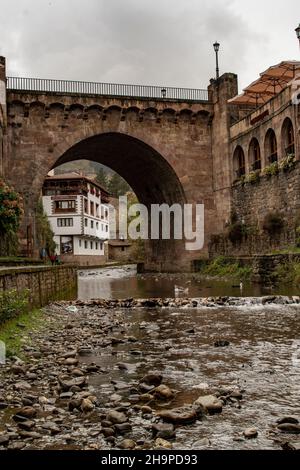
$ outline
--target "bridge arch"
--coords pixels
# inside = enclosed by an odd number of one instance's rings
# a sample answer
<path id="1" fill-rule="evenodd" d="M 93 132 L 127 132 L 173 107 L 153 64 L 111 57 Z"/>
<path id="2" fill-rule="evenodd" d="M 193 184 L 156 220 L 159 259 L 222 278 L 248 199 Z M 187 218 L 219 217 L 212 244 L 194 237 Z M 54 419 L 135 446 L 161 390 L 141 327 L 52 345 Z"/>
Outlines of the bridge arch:
<path id="1" fill-rule="evenodd" d="M 55 162 L 52 169 L 66 163 L 84 159 L 100 163 L 109 167 L 122 176 L 132 188 L 141 203 L 150 209 L 151 204 L 167 204 L 171 206 L 176 203 L 182 205 L 187 201 L 183 187 L 175 171 L 167 161 L 159 152 L 149 145 L 135 137 L 117 132 L 108 132 L 85 138 L 66 150 Z M 149 240 L 146 244 L 146 264 L 148 270 L 155 267 L 159 264 L 161 270 L 170 270 L 170 258 L 174 262 L 174 257 L 180 262 L 184 248 L 184 240 L 174 240 Z"/>

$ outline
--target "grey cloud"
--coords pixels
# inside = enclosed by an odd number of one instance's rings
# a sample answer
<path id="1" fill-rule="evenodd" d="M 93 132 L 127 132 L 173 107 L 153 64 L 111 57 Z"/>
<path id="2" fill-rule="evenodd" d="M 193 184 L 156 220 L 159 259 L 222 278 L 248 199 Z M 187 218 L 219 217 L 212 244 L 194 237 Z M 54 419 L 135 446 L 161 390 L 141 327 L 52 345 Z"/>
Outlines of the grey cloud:
<path id="1" fill-rule="evenodd" d="M 243 1 L 231 0 L 177 0 L 84 0 L 22 0 L 0 0 L 0 53 L 7 56 L 9 74 L 97 81 L 154 84 L 194 87 L 206 87 L 214 72 L 215 65 L 212 44 L 217 38 L 221 43 L 220 58 L 221 70 L 240 73 L 243 86 L 254 79 L 267 59 L 270 65 L 275 55 L 271 46 L 271 32 L 256 24 L 255 17 L 258 6 L 263 10 L 265 2 L 252 1 L 253 9 L 251 18 L 243 9 Z M 287 17 L 286 22 L 295 22 L 293 13 L 290 21 Z M 290 0 L 285 3 L 297 4 Z"/>

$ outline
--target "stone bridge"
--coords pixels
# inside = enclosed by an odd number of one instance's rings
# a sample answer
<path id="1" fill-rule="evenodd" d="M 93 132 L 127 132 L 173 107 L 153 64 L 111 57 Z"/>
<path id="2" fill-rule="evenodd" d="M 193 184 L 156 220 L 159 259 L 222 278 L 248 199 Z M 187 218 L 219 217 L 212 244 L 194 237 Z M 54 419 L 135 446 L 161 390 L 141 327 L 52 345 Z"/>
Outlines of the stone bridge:
<path id="1" fill-rule="evenodd" d="M 193 259 L 206 255 L 209 235 L 222 230 L 229 213 L 229 190 L 230 182 L 228 152 L 227 100 L 237 94 L 237 82 L 235 74 L 227 74 L 210 84 L 207 90 L 199 90 L 76 82 L 13 78 L 6 78 L 4 57 L 0 62 L 0 103 L 2 110 L 0 137 L 2 144 L 0 152 L 0 173 L 23 195 L 25 211 L 23 224 L 24 236 L 29 227 L 33 227 L 32 233 L 34 238 L 34 214 L 44 180 L 50 170 L 64 163 L 80 159 L 92 160 L 108 166 L 120 174 L 131 186 L 143 204 L 205 203 L 205 248 L 200 252 L 186 252 L 183 241 L 165 241 L 161 240 L 150 242 L 147 252 L 146 269 L 174 271 L 181 269 L 189 270 Z"/>

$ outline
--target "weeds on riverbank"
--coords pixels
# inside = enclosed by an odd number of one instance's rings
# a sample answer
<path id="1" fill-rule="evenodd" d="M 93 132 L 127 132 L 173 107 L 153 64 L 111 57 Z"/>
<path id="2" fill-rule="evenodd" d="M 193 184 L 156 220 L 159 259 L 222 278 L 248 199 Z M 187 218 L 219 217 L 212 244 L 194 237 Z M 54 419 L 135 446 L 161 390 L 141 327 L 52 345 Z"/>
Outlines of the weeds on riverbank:
<path id="1" fill-rule="evenodd" d="M 34 310 L 31 312 L 24 313 L 13 319 L 5 323 L 0 326 L 0 341 L 4 341 L 6 348 L 6 352 L 8 357 L 15 356 L 22 356 L 21 351 L 23 346 L 26 341 L 30 342 L 30 336 L 33 330 L 41 328 L 44 324 L 44 313 L 40 310 Z"/>
<path id="2" fill-rule="evenodd" d="M 203 265 L 200 269 L 199 273 L 204 276 L 233 280 L 249 280 L 252 274 L 252 268 L 249 266 L 242 266 L 238 261 L 234 261 L 224 257 L 220 256 L 209 262 Z"/>
<path id="3" fill-rule="evenodd" d="M 299 286 L 300 288 L 300 263 L 295 261 L 291 261 L 278 265 L 280 266 L 277 266 L 274 272 L 275 275 L 278 283 L 290 284 L 295 286 Z"/>
<path id="4" fill-rule="evenodd" d="M 0 326 L 4 323 L 29 311 L 29 290 L 25 289 L 19 293 L 17 290 L 5 291 L 0 294 Z"/>

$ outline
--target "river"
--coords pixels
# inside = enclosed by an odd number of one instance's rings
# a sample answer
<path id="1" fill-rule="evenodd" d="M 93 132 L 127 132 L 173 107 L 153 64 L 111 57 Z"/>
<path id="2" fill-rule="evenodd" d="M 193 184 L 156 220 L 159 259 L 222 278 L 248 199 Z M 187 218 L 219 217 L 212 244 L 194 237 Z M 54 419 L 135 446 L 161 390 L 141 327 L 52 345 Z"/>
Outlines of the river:
<path id="1" fill-rule="evenodd" d="M 234 284 L 198 279 L 192 276 L 152 275 L 137 275 L 134 266 L 87 271 L 83 269 L 79 274 L 79 300 L 72 302 L 57 302 L 45 308 L 44 328 L 33 331 L 24 335 L 22 355 L 26 361 L 11 357 L 0 371 L 0 448 L 19 449 L 151 449 L 155 448 L 239 450 L 280 449 L 286 444 L 300 446 L 300 302 L 299 298 L 274 298 L 273 294 L 298 294 L 294 289 L 271 292 L 258 286 L 244 285 L 242 293 Z M 196 308 L 179 307 L 154 308 L 128 307 L 102 308 L 96 299 L 174 297 L 175 285 L 189 291 L 176 293 L 180 296 L 198 297 L 231 295 L 237 299 L 223 304 L 211 298 L 208 305 Z M 221 412 L 216 414 L 204 413 L 195 417 L 195 401 L 214 395 Z M 269 295 L 266 305 L 263 299 L 254 304 L 252 300 L 239 297 Z M 164 385 L 162 392 L 155 388 L 148 374 L 154 374 L 155 381 Z M 171 413 L 173 424 L 166 424 L 166 414 Z M 157 428 L 166 439 L 157 442 Z M 245 437 L 245 430 L 253 428 L 250 439 Z M 181 420 L 188 415 L 191 422 L 183 424 Z M 160 392 L 169 395 L 162 398 Z M 278 427 L 283 422 L 284 430 Z"/>

